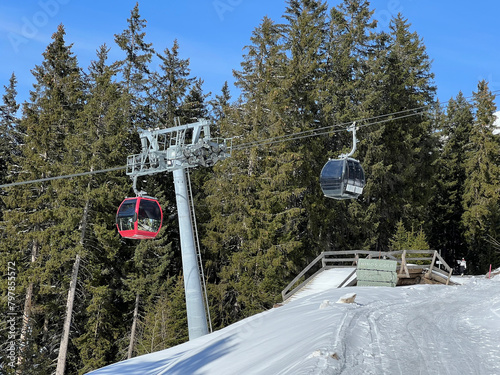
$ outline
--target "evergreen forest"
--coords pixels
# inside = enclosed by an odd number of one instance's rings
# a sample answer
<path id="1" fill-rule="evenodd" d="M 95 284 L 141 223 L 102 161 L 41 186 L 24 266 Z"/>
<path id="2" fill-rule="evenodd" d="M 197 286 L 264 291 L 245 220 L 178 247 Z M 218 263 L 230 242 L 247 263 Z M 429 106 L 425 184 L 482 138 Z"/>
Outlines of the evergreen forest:
<path id="1" fill-rule="evenodd" d="M 172 175 L 168 173 L 139 179 L 139 188 L 158 199 L 164 211 L 163 229 L 154 240 L 121 239 L 115 227 L 115 212 L 123 198 L 134 195 L 130 178 L 121 170 L 64 179 L 47 178 L 125 166 L 126 156 L 140 152 L 138 129 L 172 127 L 177 117 L 182 125 L 204 118 L 212 122 L 212 135 L 233 140 L 232 156 L 210 168 L 193 168 L 190 172 L 212 328 L 216 330 L 270 308 L 281 299 L 281 291 L 308 263 L 324 251 L 364 249 L 382 252 L 394 249 L 437 249 L 450 265 L 465 256 L 470 274 L 486 274 L 490 265 L 500 267 L 500 253 L 495 241 L 500 239 L 500 136 L 494 132 L 495 96 L 485 80 L 478 82 L 475 93 L 458 93 L 443 104 L 437 100 L 431 61 L 423 41 L 401 13 L 393 18 L 386 32 L 379 30 L 368 0 L 340 0 L 334 7 L 320 0 L 288 0 L 281 20 L 264 17 L 250 35 L 239 66 L 232 72 L 239 92 L 234 98 L 227 83 L 215 94 L 203 92 L 203 78 L 191 75 L 189 58 L 182 58 L 182 45 L 155 46 L 148 42 L 147 28 L 138 4 L 131 10 L 126 29 L 115 34 L 115 46 L 100 45 L 90 66 L 80 67 L 62 24 L 57 28 L 40 61 L 30 72 L 15 72 L 3 86 L 0 103 L 0 185 L 10 185 L 0 189 L 0 267 L 2 271 L 0 310 L 5 313 L 0 324 L 0 373 L 5 374 L 82 374 L 115 362 L 177 345 L 188 340 L 179 232 Z M 326 161 L 352 149 L 352 135 L 345 129 L 355 121 L 358 126 L 356 159 L 364 166 L 367 184 L 358 200 L 333 200 L 323 196 L 318 179 Z M 35 83 L 26 102 L 17 103 L 17 75 L 33 74 Z M 15 358 L 7 358 L 11 326 L 15 333 Z M 109 49 L 120 50 L 123 60 L 108 61 Z M 13 183 L 40 180 L 23 186 Z"/>

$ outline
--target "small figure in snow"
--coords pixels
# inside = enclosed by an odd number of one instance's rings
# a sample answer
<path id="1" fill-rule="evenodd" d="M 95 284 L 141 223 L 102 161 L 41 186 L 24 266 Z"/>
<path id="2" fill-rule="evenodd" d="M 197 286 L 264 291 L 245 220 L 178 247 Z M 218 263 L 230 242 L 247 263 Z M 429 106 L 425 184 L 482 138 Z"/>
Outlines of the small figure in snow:
<path id="1" fill-rule="evenodd" d="M 459 263 L 459 268 L 461 276 L 463 276 L 467 267 L 466 266 L 466 262 L 464 258 L 462 258 L 462 259 Z"/>

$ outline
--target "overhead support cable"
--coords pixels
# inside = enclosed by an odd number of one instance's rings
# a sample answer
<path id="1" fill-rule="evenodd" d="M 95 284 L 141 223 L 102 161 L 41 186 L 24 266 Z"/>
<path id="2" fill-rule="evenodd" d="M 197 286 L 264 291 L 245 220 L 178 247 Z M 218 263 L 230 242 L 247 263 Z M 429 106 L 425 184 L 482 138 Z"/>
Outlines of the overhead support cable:
<path id="1" fill-rule="evenodd" d="M 286 142 L 330 134 L 344 131 L 346 127 L 352 122 L 345 122 L 323 127 L 271 138 L 250 142 L 235 144 L 231 147 L 233 151 L 238 151 L 261 146 L 266 146 Z M 431 103 L 431 104 L 391 113 L 390 114 L 380 115 L 368 118 L 356 119 L 358 129 L 361 128 L 393 121 L 424 114 L 429 112 L 437 103 Z M 4 184 L 0 185 L 0 189 L 10 187 L 63 179 L 116 171 L 128 169 L 126 165 L 107 169 L 45 178 Z M 473 96 L 464 98 L 468 101 L 473 101 Z M 500 93 L 500 89 L 490 92 L 494 94 Z M 439 104 L 444 105 L 450 101 L 446 101 Z M 238 136 L 232 139 L 238 139 Z"/>
<path id="2" fill-rule="evenodd" d="M 97 174 L 101 173 L 105 173 L 123 170 L 125 170 L 127 166 L 122 166 L 120 167 L 115 167 L 101 170 L 84 172 L 67 175 L 63 175 L 51 177 L 49 177 L 33 180 L 22 181 L 0 185 L 0 188 L 4 188 L 23 185 L 39 183 L 56 180 L 85 176 Z"/>

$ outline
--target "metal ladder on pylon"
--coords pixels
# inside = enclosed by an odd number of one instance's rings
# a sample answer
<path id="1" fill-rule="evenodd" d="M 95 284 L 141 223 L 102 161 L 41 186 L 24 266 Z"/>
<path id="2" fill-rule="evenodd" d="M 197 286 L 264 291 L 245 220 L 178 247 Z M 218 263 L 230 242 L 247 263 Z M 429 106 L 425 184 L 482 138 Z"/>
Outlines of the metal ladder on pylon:
<path id="1" fill-rule="evenodd" d="M 189 196 L 191 221 L 193 226 L 193 230 L 195 242 L 196 251 L 198 262 L 199 274 L 202 281 L 202 285 L 204 292 L 207 320 L 208 320 L 210 333 L 213 332 L 210 313 L 206 283 L 204 274 L 203 265 L 201 254 L 201 250 L 198 233 L 197 227 L 197 223 L 192 192 L 192 188 L 191 183 L 189 169 L 186 169 L 187 185 L 188 192 Z"/>

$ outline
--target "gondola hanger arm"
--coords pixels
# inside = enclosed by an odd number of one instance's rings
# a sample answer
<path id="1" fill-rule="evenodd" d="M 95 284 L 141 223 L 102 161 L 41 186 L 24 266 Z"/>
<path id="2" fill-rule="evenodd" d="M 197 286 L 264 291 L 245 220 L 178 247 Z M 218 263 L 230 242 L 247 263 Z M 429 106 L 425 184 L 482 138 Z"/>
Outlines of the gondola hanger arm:
<path id="1" fill-rule="evenodd" d="M 339 158 L 344 159 L 346 159 L 354 154 L 356 150 L 357 139 L 356 136 L 356 122 L 353 122 L 352 125 L 347 128 L 347 131 L 352 131 L 353 135 L 353 146 L 350 152 L 346 154 L 343 154 L 339 155 Z"/>

